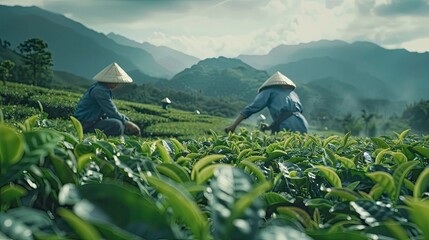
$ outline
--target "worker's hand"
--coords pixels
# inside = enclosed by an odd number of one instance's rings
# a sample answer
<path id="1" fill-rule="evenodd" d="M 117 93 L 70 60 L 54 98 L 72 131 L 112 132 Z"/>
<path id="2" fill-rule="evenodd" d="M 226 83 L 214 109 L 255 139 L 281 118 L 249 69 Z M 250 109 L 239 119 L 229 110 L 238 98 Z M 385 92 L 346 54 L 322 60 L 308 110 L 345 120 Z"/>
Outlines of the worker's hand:
<path id="1" fill-rule="evenodd" d="M 224 129 L 226 133 L 233 132 L 234 132 L 234 131 L 236 127 L 232 125 L 230 126 L 229 126 Z"/>
<path id="2" fill-rule="evenodd" d="M 134 123 L 130 121 L 126 121 L 124 124 L 125 128 L 125 132 L 129 134 L 139 136 L 141 135 L 141 131 L 139 127 Z"/>

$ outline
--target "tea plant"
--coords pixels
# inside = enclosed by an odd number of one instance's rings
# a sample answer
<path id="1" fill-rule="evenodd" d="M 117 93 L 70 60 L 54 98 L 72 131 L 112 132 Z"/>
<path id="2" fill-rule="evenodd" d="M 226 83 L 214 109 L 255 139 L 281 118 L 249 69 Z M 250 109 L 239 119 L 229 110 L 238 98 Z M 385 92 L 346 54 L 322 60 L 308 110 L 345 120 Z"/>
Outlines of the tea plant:
<path id="1" fill-rule="evenodd" d="M 108 138 L 100 132 L 93 135 L 84 135 L 79 122 L 72 118 L 69 122 L 73 127 L 69 133 L 39 126 L 40 116 L 34 116 L 15 127 L 0 124 L 0 238 L 25 239 L 269 239 L 277 238 L 296 239 L 429 239 L 427 224 L 429 170 L 429 137 L 413 135 L 407 130 L 393 135 L 370 138 L 357 138 L 349 135 L 323 137 L 286 132 L 270 135 L 242 128 L 238 133 L 225 135 L 212 131 L 207 135 L 191 140 L 179 140 L 167 137 L 150 139 L 128 137 Z"/>

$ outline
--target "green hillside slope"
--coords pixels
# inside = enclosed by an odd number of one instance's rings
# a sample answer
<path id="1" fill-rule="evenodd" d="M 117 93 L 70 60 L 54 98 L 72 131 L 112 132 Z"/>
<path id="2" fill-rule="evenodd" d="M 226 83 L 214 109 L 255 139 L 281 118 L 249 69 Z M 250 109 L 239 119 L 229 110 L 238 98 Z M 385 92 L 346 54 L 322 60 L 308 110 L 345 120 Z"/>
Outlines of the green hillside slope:
<path id="1" fill-rule="evenodd" d="M 15 83 L 8 83 L 0 88 L 0 107 L 5 121 L 14 124 L 21 122 L 31 116 L 40 113 L 40 107 L 47 115 L 47 120 L 43 123 L 47 126 L 58 130 L 69 131 L 72 127 L 69 118 L 73 113 L 81 94 L 65 91 L 48 89 Z M 114 100 L 119 110 L 139 125 L 142 130 L 142 136 L 147 138 L 168 137 L 174 137 L 180 139 L 191 139 L 197 136 L 203 136 L 209 134 L 212 130 L 216 132 L 221 132 L 228 123 L 226 119 L 207 115 L 173 109 L 164 110 L 161 106 L 135 103 L 118 100 Z"/>

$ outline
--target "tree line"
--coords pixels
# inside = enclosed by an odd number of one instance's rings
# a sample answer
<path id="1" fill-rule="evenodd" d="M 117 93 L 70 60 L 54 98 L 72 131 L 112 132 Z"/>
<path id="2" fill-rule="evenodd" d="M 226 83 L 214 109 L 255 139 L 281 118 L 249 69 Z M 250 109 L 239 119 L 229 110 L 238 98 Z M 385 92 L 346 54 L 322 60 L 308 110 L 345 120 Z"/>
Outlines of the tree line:
<path id="1" fill-rule="evenodd" d="M 48 48 L 48 44 L 44 40 L 37 38 L 32 38 L 20 43 L 17 48 L 17 51 L 10 49 L 11 44 L 8 41 L 0 39 L 0 46 L 6 50 L 10 50 L 19 56 L 17 60 L 5 59 L 0 62 L 0 78 L 5 86 L 6 81 L 11 81 L 13 77 L 29 84 L 39 86 L 49 86 L 53 77 L 53 69 L 52 71 L 53 62 L 52 55 Z"/>

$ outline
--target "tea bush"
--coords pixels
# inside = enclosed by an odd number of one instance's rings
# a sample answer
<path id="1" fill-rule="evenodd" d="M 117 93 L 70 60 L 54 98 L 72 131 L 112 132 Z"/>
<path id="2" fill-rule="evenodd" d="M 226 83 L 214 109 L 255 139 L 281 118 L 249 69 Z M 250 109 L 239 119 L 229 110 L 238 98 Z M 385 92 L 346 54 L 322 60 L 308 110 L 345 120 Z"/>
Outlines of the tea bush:
<path id="1" fill-rule="evenodd" d="M 408 130 L 390 135 L 368 138 L 333 135 L 324 137 L 286 132 L 270 135 L 242 128 L 237 134 L 225 134 L 212 131 L 207 135 L 183 141 L 167 137 L 148 139 L 130 137 L 108 138 L 102 134 L 83 135 L 79 122 L 69 122 L 75 127 L 65 132 L 42 126 L 40 115 L 26 119 L 17 129 L 0 123 L 0 238 L 26 239 L 268 239 L 279 238 L 286 239 L 428 239 L 429 235 L 427 226 L 429 205 L 429 136 L 414 135 Z M 175 128 L 175 122 L 159 123 L 160 129 Z M 193 125 L 185 125 L 181 129 L 193 130 Z"/>

